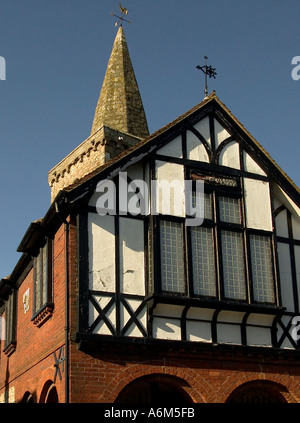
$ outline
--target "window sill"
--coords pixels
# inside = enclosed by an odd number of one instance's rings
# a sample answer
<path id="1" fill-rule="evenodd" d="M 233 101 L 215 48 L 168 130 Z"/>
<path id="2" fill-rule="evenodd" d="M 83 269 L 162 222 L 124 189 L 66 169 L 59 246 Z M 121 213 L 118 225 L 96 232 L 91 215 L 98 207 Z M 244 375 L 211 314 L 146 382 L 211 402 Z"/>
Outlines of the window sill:
<path id="1" fill-rule="evenodd" d="M 49 304 L 45 304 L 41 310 L 36 313 L 32 319 L 34 325 L 38 326 L 36 327 L 41 327 L 46 321 L 52 317 L 54 305 L 50 303 Z"/>
<path id="2" fill-rule="evenodd" d="M 4 354 L 8 357 L 9 357 L 15 352 L 16 348 L 16 342 L 11 342 L 3 351 Z"/>
<path id="3" fill-rule="evenodd" d="M 254 313 L 273 314 L 281 314 L 285 309 L 285 307 L 277 306 L 274 304 L 262 304 L 254 303 L 250 304 L 245 302 L 239 301 L 222 300 L 208 299 L 203 299 L 195 297 L 188 297 L 184 295 L 180 295 L 172 293 L 166 293 L 154 294 L 148 297 L 148 301 L 154 301 L 154 303 L 172 304 L 181 305 L 187 307 L 212 308 L 218 310 L 226 310 L 246 312 Z"/>

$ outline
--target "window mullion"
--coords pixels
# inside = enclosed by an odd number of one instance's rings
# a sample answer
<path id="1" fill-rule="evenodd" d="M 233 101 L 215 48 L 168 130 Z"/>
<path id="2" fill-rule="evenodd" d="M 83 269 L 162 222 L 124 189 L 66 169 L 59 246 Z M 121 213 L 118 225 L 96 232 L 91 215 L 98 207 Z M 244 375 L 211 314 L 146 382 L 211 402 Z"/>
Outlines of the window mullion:
<path id="1" fill-rule="evenodd" d="M 222 227 L 221 232 L 222 264 L 223 272 L 224 297 L 229 300 L 237 300 L 246 301 L 247 297 L 245 267 L 244 256 L 243 239 L 242 232 L 230 230 Z"/>
<path id="2" fill-rule="evenodd" d="M 244 246 L 245 266 L 245 272 L 246 282 L 247 296 L 248 302 L 249 304 L 253 303 L 254 295 L 252 282 L 251 269 L 250 245 L 250 242 L 247 230 L 246 231 L 246 227 L 243 232 L 244 242 Z"/>
<path id="3" fill-rule="evenodd" d="M 192 242 L 191 227 L 187 227 L 185 224 L 185 247 L 185 253 L 186 273 L 185 271 L 186 276 L 186 280 L 187 292 L 189 296 L 193 296 L 195 295 L 194 290 L 194 283 L 193 270 L 192 249 Z"/>
<path id="4" fill-rule="evenodd" d="M 218 226 L 218 222 L 219 210 L 218 208 L 216 192 L 214 190 L 212 193 L 212 214 L 214 223 L 213 230 L 214 252 L 215 255 L 216 285 L 217 300 L 222 300 L 224 297 L 224 293 L 222 281 L 223 279 L 222 267 L 220 263 L 222 262 L 222 254 L 221 247 L 220 232 Z"/>
<path id="5" fill-rule="evenodd" d="M 273 264 L 274 284 L 274 288 L 275 302 L 276 306 L 280 306 L 281 301 L 280 297 L 279 278 L 278 268 L 277 267 L 278 261 L 276 258 L 277 251 L 276 248 L 276 238 L 274 233 L 272 233 L 271 238 L 271 242 L 272 258 Z"/>
<path id="6" fill-rule="evenodd" d="M 247 231 L 246 210 L 245 205 L 244 189 L 243 182 L 243 178 L 241 178 L 240 183 L 241 183 L 242 193 L 243 193 L 240 200 L 241 221 L 243 228 L 244 255 L 245 273 L 245 277 L 247 296 L 247 301 L 250 305 L 253 301 L 253 291 L 251 282 L 250 269 L 251 269 L 249 261 L 250 253 L 250 248 L 248 236 Z"/>
<path id="7" fill-rule="evenodd" d="M 251 276 L 253 288 L 253 299 L 255 302 L 268 303 L 274 304 L 276 302 L 275 295 L 274 272 L 274 260 L 272 248 L 272 242 L 270 234 L 266 235 L 254 232 L 249 234 L 250 244 L 251 270 Z"/>

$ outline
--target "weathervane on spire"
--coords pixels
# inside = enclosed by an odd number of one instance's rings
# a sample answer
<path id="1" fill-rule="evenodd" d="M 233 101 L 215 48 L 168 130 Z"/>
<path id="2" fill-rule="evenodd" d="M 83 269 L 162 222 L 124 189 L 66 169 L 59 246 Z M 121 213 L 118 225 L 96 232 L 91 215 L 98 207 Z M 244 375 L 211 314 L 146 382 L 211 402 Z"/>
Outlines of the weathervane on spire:
<path id="1" fill-rule="evenodd" d="M 118 18 L 119 19 L 115 24 L 115 26 L 119 26 L 118 25 L 122 26 L 124 21 L 130 24 L 131 22 L 124 18 L 124 16 L 127 16 L 128 12 L 127 8 L 126 7 L 122 7 L 121 3 L 119 1 L 119 7 L 121 12 L 121 16 L 119 16 L 111 12 L 111 15 Z"/>
<path id="2" fill-rule="evenodd" d="M 206 56 L 204 56 L 205 60 L 205 65 L 203 66 L 199 66 L 199 64 L 196 68 L 202 71 L 205 75 L 205 87 L 204 94 L 205 92 L 205 97 L 207 97 L 208 93 L 207 77 L 208 75 L 211 79 L 212 77 L 216 79 L 216 74 L 217 76 L 216 69 L 217 68 L 212 68 L 212 66 L 207 66 L 207 61 L 208 57 Z"/>

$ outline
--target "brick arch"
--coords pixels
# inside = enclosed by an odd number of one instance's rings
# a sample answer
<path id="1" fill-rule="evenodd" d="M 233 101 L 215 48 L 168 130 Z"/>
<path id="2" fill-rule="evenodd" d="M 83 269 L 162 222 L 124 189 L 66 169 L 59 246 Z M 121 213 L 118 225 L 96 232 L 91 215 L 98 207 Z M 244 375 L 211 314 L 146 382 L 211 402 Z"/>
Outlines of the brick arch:
<path id="1" fill-rule="evenodd" d="M 42 403 L 51 402 L 48 397 L 50 392 L 52 391 L 53 392 L 55 396 L 55 401 L 53 402 L 59 402 L 59 399 L 56 386 L 52 380 L 48 380 L 44 385 L 41 393 L 39 402 Z"/>
<path id="2" fill-rule="evenodd" d="M 168 403 L 172 398 L 172 403 L 174 403 L 174 397 L 177 404 L 188 403 L 194 403 L 189 393 L 186 392 L 191 390 L 190 389 L 185 380 L 177 376 L 159 373 L 153 373 L 138 378 L 126 385 L 124 389 L 120 393 L 114 402 L 121 403 L 130 401 L 138 395 L 141 394 L 138 401 L 143 402 L 146 398 L 149 400 L 151 396 L 151 401 L 155 401 L 154 398 L 162 400 L 162 394 L 164 397 L 164 403 Z M 156 384 L 155 389 L 156 395 L 151 392 L 151 384 Z"/>
<path id="3" fill-rule="evenodd" d="M 246 397 L 251 402 L 257 401 L 262 402 L 269 402 L 284 403 L 288 402 L 287 397 L 286 399 L 287 389 L 281 384 L 267 380 L 260 379 L 244 383 L 236 388 L 230 395 L 226 402 L 238 402 L 242 400 L 244 402 Z"/>
<path id="4" fill-rule="evenodd" d="M 111 403 L 115 402 L 118 396 L 125 387 L 130 383 L 144 376 L 159 375 L 166 375 L 176 377 L 180 385 L 180 386 L 191 399 L 195 403 L 203 403 L 207 402 L 207 397 L 210 397 L 213 393 L 212 389 L 206 381 L 198 374 L 191 369 L 186 367 L 178 367 L 178 363 L 166 362 L 166 361 L 161 364 L 148 362 L 144 364 L 135 364 L 131 365 L 121 372 L 114 378 L 111 381 L 102 394 L 102 400 Z"/>
<path id="5" fill-rule="evenodd" d="M 256 374 L 249 375 L 248 373 L 240 373 L 238 379 L 236 374 L 231 375 L 226 381 L 222 387 L 222 392 L 220 389 L 216 394 L 215 402 L 225 403 L 233 392 L 240 387 L 250 382 L 264 382 L 268 383 L 273 384 L 274 389 L 277 389 L 285 400 L 289 403 L 296 403 L 300 402 L 299 397 L 295 392 L 299 392 L 299 385 L 295 381 L 288 377 L 284 375 L 268 374 L 264 373 Z"/>
<path id="6" fill-rule="evenodd" d="M 53 368 L 49 367 L 48 367 L 40 373 L 39 377 L 32 380 L 33 385 L 34 383 L 36 394 L 36 400 L 37 402 L 41 402 L 41 397 L 42 399 L 45 392 L 45 386 L 48 386 L 48 389 L 51 384 L 54 384 L 53 379 L 54 373 Z"/>

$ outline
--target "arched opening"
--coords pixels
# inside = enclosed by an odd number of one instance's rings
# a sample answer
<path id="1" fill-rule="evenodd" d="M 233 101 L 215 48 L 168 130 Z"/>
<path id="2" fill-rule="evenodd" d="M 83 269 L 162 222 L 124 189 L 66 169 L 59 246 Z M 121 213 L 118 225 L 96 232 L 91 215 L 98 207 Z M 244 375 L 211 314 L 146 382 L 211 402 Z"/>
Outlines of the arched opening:
<path id="1" fill-rule="evenodd" d="M 33 396 L 28 390 L 24 395 L 21 402 L 24 403 L 33 403 L 34 401 Z"/>
<path id="2" fill-rule="evenodd" d="M 187 383 L 181 379 L 172 376 L 156 374 L 154 375 L 144 376 L 130 383 L 124 388 L 118 396 L 115 402 L 118 403 L 135 403 L 146 404 L 153 403 L 176 404 L 180 405 L 181 404 L 192 403 L 192 400 L 182 387 L 187 385 Z"/>
<path id="3" fill-rule="evenodd" d="M 287 402 L 282 392 L 287 392 L 286 388 L 281 385 L 277 384 L 273 382 L 263 381 L 252 381 L 244 384 L 240 386 L 233 391 L 229 397 L 226 402 L 234 404 L 235 403 L 267 403 L 265 404 L 274 403 L 285 403 Z"/>
<path id="4" fill-rule="evenodd" d="M 42 390 L 42 392 L 40 398 L 40 403 L 58 403 L 59 401 L 56 387 L 53 382 L 49 380 L 49 381 L 46 382 Z"/>
<path id="5" fill-rule="evenodd" d="M 58 396 L 57 391 L 55 386 L 53 385 L 49 390 L 47 393 L 46 399 L 45 402 L 48 403 L 58 403 Z"/>

